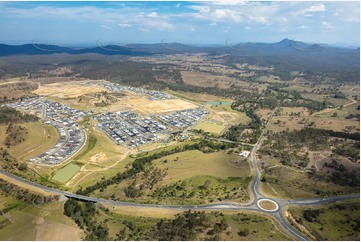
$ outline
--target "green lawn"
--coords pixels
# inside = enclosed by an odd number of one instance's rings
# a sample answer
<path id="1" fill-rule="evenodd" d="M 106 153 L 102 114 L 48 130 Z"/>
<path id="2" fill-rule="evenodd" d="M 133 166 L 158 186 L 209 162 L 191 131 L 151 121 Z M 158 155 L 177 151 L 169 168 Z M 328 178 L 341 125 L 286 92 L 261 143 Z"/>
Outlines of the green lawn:
<path id="1" fill-rule="evenodd" d="M 69 180 L 79 171 L 80 167 L 77 165 L 73 164 L 69 164 L 56 172 L 52 179 L 60 182 L 63 183 L 67 182 Z"/>

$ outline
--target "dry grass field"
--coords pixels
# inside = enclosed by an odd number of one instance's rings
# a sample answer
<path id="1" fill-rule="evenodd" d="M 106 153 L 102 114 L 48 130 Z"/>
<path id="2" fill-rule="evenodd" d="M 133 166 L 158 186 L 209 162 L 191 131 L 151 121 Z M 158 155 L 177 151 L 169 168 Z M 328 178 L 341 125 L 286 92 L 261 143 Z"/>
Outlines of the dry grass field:
<path id="1" fill-rule="evenodd" d="M 92 83 L 95 85 L 87 86 L 81 85 L 88 82 L 87 81 L 75 82 L 61 82 L 50 84 L 46 84 L 39 87 L 34 93 L 45 96 L 50 99 L 78 109 L 84 110 L 95 109 L 101 112 L 108 111 L 114 112 L 124 110 L 133 110 L 137 112 L 148 114 L 169 112 L 197 107 L 197 105 L 180 99 L 160 100 L 150 100 L 142 95 L 127 91 L 125 96 L 116 98 L 117 100 L 104 107 L 95 107 L 94 102 L 100 101 L 94 97 L 89 99 L 88 95 L 106 91 L 108 90 L 96 84 L 96 80 Z M 79 102 L 79 96 L 83 96 L 83 101 Z"/>
<path id="2" fill-rule="evenodd" d="M 36 90 L 33 92 L 39 95 L 44 96 L 55 97 L 64 99 L 71 98 L 75 98 L 85 94 L 98 92 L 107 91 L 107 89 L 99 86 L 84 86 L 80 84 L 82 83 L 76 82 L 59 82 L 55 83 L 42 85 Z"/>
<path id="3" fill-rule="evenodd" d="M 133 110 L 137 112 L 148 114 L 152 114 L 168 112 L 186 109 L 196 108 L 197 105 L 180 99 L 158 100 L 150 100 L 143 96 L 138 95 L 128 92 L 126 96 L 121 98 L 115 103 L 114 103 L 109 106 L 105 108 L 113 112 L 123 110 Z"/>
<path id="4" fill-rule="evenodd" d="M 83 236 L 83 233 L 74 222 L 63 214 L 63 202 L 58 202 L 45 205 L 35 206 L 30 205 L 24 208 L 15 210 L 11 212 L 11 223 L 0 230 L 0 240 L 6 240 L 10 241 L 13 240 L 18 241 L 22 240 L 29 241 L 35 240 L 46 241 L 68 241 L 81 240 Z"/>
<path id="5" fill-rule="evenodd" d="M 46 151 L 55 145 L 58 141 L 60 137 L 59 133 L 57 131 L 54 127 L 38 122 L 32 123 L 24 123 L 20 125 L 25 127 L 27 132 L 24 138 L 25 140 L 19 144 L 9 147 L 9 153 L 16 158 L 22 161 L 26 161 L 39 155 Z M 4 140 L 6 136 L 6 131 L 7 125 L 0 125 L 0 146 L 4 146 Z"/>
<path id="6" fill-rule="evenodd" d="M 223 124 L 228 125 L 236 125 L 240 123 L 247 124 L 250 122 L 250 118 L 244 113 L 233 110 L 230 107 L 230 105 L 224 105 L 220 106 L 213 106 L 205 108 L 211 113 L 207 116 L 207 120 L 213 121 L 217 121 Z"/>
<path id="7" fill-rule="evenodd" d="M 359 129 L 359 121 L 355 120 L 348 120 L 336 118 L 319 118 L 311 116 L 309 117 L 299 117 L 279 116 L 275 116 L 269 129 L 277 132 L 288 129 L 291 130 L 296 130 L 301 129 L 306 126 L 312 122 L 314 122 L 314 125 L 312 127 L 323 129 L 330 129 L 336 131 L 343 131 L 347 129 L 351 132 L 357 132 Z M 281 120 L 279 124 L 275 123 L 279 121 L 277 120 Z"/>
<path id="8" fill-rule="evenodd" d="M 209 132 L 216 135 L 219 135 L 225 130 L 226 126 L 218 123 L 207 121 L 203 121 L 197 124 L 197 125 L 192 128 L 198 130 L 202 130 L 205 132 Z"/>
<path id="9" fill-rule="evenodd" d="M 152 162 L 158 167 L 162 169 L 168 169 L 167 171 L 168 175 L 163 180 L 164 184 L 172 183 L 178 180 L 184 180 L 196 175 L 207 175 L 221 178 L 234 177 L 241 177 L 250 175 L 250 168 L 248 162 L 239 158 L 236 154 L 227 154 L 226 152 L 222 151 L 214 153 L 205 154 L 197 150 L 191 150 L 167 156 Z M 168 160 L 165 164 L 164 160 Z M 237 161 L 237 164 L 234 162 Z"/>
<path id="10" fill-rule="evenodd" d="M 226 76 L 208 74 L 204 72 L 192 71 L 181 71 L 183 81 L 187 84 L 204 87 L 212 87 L 227 88 L 237 81 L 233 78 L 230 78 Z"/>

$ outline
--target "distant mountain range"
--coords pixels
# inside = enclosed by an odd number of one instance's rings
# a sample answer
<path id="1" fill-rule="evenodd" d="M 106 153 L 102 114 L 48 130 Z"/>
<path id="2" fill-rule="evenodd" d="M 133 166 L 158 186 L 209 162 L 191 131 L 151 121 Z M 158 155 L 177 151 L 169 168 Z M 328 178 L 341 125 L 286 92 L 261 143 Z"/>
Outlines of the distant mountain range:
<path id="1" fill-rule="evenodd" d="M 78 54 L 93 53 L 105 55 L 141 55 L 168 54 L 180 52 L 198 53 L 203 52 L 213 54 L 231 54 L 243 56 L 252 55 L 277 55 L 288 54 L 298 52 L 316 52 L 321 51 L 325 52 L 329 51 L 334 52 L 358 52 L 360 48 L 354 49 L 337 47 L 333 47 L 325 45 L 313 44 L 308 44 L 304 42 L 291 40 L 286 38 L 279 42 L 273 43 L 240 43 L 234 44 L 226 42 L 224 46 L 212 46 L 208 47 L 187 45 L 176 43 L 138 44 L 131 44 L 123 46 L 117 45 L 113 45 L 99 46 L 91 48 L 76 48 L 56 46 L 56 45 L 35 44 L 14 45 L 0 44 L 0 56 L 23 55 L 47 55 L 57 53 L 65 53 L 77 55 Z"/>
<path id="2" fill-rule="evenodd" d="M 360 58 L 360 48 L 345 48 L 319 44 L 311 44 L 300 41 L 296 41 L 285 38 L 279 42 L 273 43 L 230 43 L 226 42 L 224 46 L 198 46 L 186 45 L 179 43 L 136 44 L 131 44 L 123 46 L 117 45 L 108 45 L 89 48 L 78 48 L 64 47 L 53 45 L 38 44 L 12 45 L 0 44 L 0 57 L 13 56 L 40 55 L 50 55 L 58 53 L 64 53 L 72 55 L 90 54 L 111 55 L 136 56 L 146 56 L 167 54 L 188 53 L 207 53 L 211 55 L 226 55 L 225 60 L 229 63 L 240 63 L 244 62 L 262 65 L 272 65 L 285 70 L 326 70 L 330 71 L 345 70 L 351 70 L 359 72 Z"/>

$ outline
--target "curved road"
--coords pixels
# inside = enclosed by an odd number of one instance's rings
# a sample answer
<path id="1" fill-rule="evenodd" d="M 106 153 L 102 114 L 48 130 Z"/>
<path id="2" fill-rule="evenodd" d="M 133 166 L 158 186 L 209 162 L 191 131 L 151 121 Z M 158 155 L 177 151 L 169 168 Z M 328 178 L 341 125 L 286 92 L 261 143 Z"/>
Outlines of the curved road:
<path id="1" fill-rule="evenodd" d="M 31 186 L 59 195 L 63 195 L 69 198 L 71 198 L 98 203 L 105 203 L 114 206 L 127 206 L 151 208 L 163 208 L 179 210 L 197 209 L 202 210 L 240 210 L 253 211 L 267 213 L 275 219 L 283 229 L 285 232 L 299 240 L 309 240 L 308 238 L 292 226 L 289 223 L 285 217 L 283 212 L 286 206 L 293 205 L 306 206 L 319 205 L 337 201 L 356 198 L 360 198 L 359 194 L 348 195 L 344 196 L 338 196 L 323 198 L 302 199 L 296 200 L 288 200 L 269 198 L 263 195 L 259 191 L 260 173 L 257 164 L 256 154 L 263 137 L 267 131 L 276 110 L 273 113 L 266 125 L 257 143 L 253 147 L 251 154 L 254 178 L 250 186 L 250 190 L 254 201 L 245 205 L 234 203 L 224 202 L 226 203 L 216 203 L 201 205 L 167 205 L 145 204 L 126 202 L 116 201 L 80 195 L 44 186 L 19 177 L 5 171 L 0 170 L 0 173 L 8 177 Z M 257 206 L 257 201 L 261 199 L 268 199 L 274 201 L 279 207 L 278 211 L 268 212 Z"/>

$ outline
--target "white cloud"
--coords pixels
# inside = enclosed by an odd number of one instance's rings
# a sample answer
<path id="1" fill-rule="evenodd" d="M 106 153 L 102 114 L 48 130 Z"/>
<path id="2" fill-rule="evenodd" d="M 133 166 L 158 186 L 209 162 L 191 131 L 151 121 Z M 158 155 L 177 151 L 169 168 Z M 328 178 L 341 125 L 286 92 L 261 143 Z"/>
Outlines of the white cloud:
<path id="1" fill-rule="evenodd" d="M 131 25 L 126 23 L 119 23 L 118 26 L 122 28 L 132 27 L 131 26 Z"/>
<path id="2" fill-rule="evenodd" d="M 268 24 L 268 21 L 265 17 L 261 16 L 255 17 L 250 15 L 249 18 L 250 20 L 255 22 L 264 24 Z"/>
<path id="3" fill-rule="evenodd" d="M 309 17 L 313 16 L 313 15 L 309 13 L 312 13 L 322 12 L 326 11 L 326 8 L 324 4 L 316 4 L 301 10 L 296 13 L 296 15 L 303 15 Z"/>
<path id="4" fill-rule="evenodd" d="M 152 12 L 148 14 L 147 13 L 147 17 L 155 18 L 159 16 L 158 15 L 156 12 Z"/>
<path id="5" fill-rule="evenodd" d="M 110 29 L 108 30 L 112 29 L 110 26 L 106 25 L 101 25 L 101 27 L 105 29 Z"/>
<path id="6" fill-rule="evenodd" d="M 322 24 L 325 28 L 330 29 L 334 28 L 333 27 L 329 22 L 323 21 Z"/>
<path id="7" fill-rule="evenodd" d="M 189 6 L 188 8 L 198 11 L 200 13 L 208 13 L 210 12 L 210 8 L 209 6 L 195 5 L 191 5 L 193 6 Z"/>
<path id="8" fill-rule="evenodd" d="M 326 8 L 324 4 L 315 4 L 317 5 L 313 5 L 310 7 L 305 9 L 304 12 L 321 12 L 326 11 Z"/>
<path id="9" fill-rule="evenodd" d="M 222 6 L 226 5 L 231 6 L 237 5 L 237 6 L 246 4 L 246 1 L 242 0 L 219 0 L 217 1 L 210 1 L 209 4 L 216 5 L 224 5 Z"/>
<path id="10" fill-rule="evenodd" d="M 149 30 L 141 27 L 137 29 L 138 31 L 143 32 L 149 32 Z"/>
<path id="11" fill-rule="evenodd" d="M 211 26 L 215 26 L 219 25 L 215 22 L 213 22 L 207 25 Z"/>

